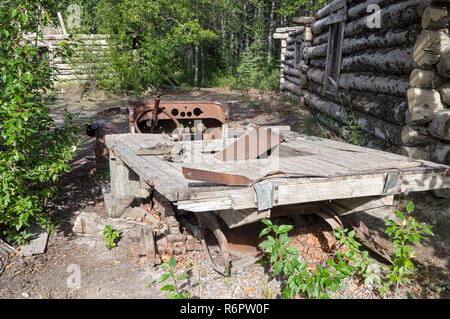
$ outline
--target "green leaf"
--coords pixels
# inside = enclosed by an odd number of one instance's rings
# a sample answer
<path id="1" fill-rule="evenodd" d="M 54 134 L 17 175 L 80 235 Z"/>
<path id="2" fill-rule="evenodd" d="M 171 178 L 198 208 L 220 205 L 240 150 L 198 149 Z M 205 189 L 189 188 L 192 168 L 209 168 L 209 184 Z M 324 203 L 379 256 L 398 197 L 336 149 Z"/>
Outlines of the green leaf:
<path id="1" fill-rule="evenodd" d="M 169 261 L 169 265 L 172 270 L 175 266 L 176 264 L 176 260 L 172 255 Z"/>
<path id="2" fill-rule="evenodd" d="M 283 263 L 282 261 L 278 261 L 273 264 L 273 275 L 275 276 L 279 274 L 283 269 Z"/>
<path id="3" fill-rule="evenodd" d="M 166 285 L 159 290 L 163 291 L 171 291 L 175 290 L 175 286 L 171 284 L 167 284 L 169 285 Z"/>
<path id="4" fill-rule="evenodd" d="M 280 227 L 279 225 L 278 232 L 279 233 L 285 233 L 289 231 L 293 228 L 293 225 L 281 225 Z"/>
<path id="5" fill-rule="evenodd" d="M 272 224 L 271 220 L 269 219 L 263 219 L 261 222 L 268 226 L 271 226 Z"/>
<path id="6" fill-rule="evenodd" d="M 411 201 L 409 201 L 406 208 L 407 211 L 410 215 L 413 211 L 414 212 L 415 207 L 413 202 Z"/>
<path id="7" fill-rule="evenodd" d="M 180 281 L 185 279 L 189 277 L 190 276 L 186 273 L 183 274 L 177 277 L 177 280 L 181 280 Z"/>
<path id="8" fill-rule="evenodd" d="M 404 220 L 405 218 L 405 216 L 401 211 L 397 210 L 396 212 L 396 216 L 400 219 Z"/>
<path id="9" fill-rule="evenodd" d="M 161 283 L 168 279 L 170 276 L 169 274 L 166 274 L 162 275 L 159 281 L 159 283 Z"/>
<path id="10" fill-rule="evenodd" d="M 424 228 L 423 231 L 425 234 L 432 236 L 434 236 L 434 233 L 428 228 Z"/>
<path id="11" fill-rule="evenodd" d="M 265 235 L 269 233 L 270 231 L 270 229 L 268 228 L 263 229 L 260 233 L 259 236 L 259 238 L 260 238 Z"/>
<path id="12" fill-rule="evenodd" d="M 25 24 L 28 22 L 28 16 L 24 13 L 22 13 L 20 17 L 21 17 L 22 23 Z"/>

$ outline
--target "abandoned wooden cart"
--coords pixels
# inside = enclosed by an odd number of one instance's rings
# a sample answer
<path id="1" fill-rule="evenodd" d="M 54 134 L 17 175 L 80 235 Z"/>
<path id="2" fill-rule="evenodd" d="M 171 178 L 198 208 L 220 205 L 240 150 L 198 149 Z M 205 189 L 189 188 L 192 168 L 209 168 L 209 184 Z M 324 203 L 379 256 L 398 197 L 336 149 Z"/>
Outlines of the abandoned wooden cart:
<path id="1" fill-rule="evenodd" d="M 325 219 L 333 228 L 342 226 L 339 216 L 362 211 L 374 211 L 393 205 L 393 195 L 400 193 L 450 188 L 450 166 L 443 165 L 326 139 L 298 134 L 285 127 L 254 127 L 231 129 L 218 140 L 176 141 L 167 134 L 129 134 L 107 135 L 106 142 L 110 152 L 111 192 L 106 200 L 110 216 L 119 217 L 127 206 L 138 198 L 151 198 L 154 210 L 148 214 L 149 228 L 142 230 L 141 239 L 147 255 L 155 263 L 160 262 L 159 254 L 184 254 L 189 241 L 199 240 L 205 249 L 203 228 L 195 225 L 195 220 L 211 229 L 217 239 L 226 265 L 231 262 L 226 237 L 220 227 L 224 222 L 230 229 L 267 218 L 299 214 L 317 214 Z M 253 133 L 257 138 L 256 146 L 249 144 Z M 229 152 L 240 148 L 243 152 Z"/>

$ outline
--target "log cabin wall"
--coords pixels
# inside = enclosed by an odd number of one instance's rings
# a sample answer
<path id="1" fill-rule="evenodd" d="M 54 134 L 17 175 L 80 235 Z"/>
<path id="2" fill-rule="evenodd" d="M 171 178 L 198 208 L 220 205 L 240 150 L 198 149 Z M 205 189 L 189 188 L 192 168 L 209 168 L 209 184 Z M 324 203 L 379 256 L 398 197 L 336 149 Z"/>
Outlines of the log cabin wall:
<path id="1" fill-rule="evenodd" d="M 48 32 L 44 34 L 44 38 L 39 41 L 38 45 L 42 48 L 46 48 L 53 56 L 53 63 L 57 70 L 55 74 L 55 79 L 59 84 L 78 83 L 85 82 L 93 76 L 93 72 L 97 70 L 100 71 L 107 65 L 105 58 L 109 50 L 108 35 L 95 34 L 91 35 L 75 35 L 73 39 L 68 37 L 66 34 L 62 34 L 55 32 Z M 59 46 L 62 41 L 72 43 L 76 43 L 76 46 L 72 46 L 73 54 L 71 58 L 63 58 L 59 56 L 55 56 L 55 49 Z M 30 40 L 35 39 L 35 34 L 31 34 L 25 37 Z"/>
<path id="2" fill-rule="evenodd" d="M 336 0 L 317 12 L 311 17 L 301 17 L 292 19 L 302 27 L 303 31 L 276 32 L 285 35 L 286 46 L 281 59 L 281 88 L 313 111 L 318 121 L 330 130 L 341 135 L 345 127 L 357 125 L 367 135 L 363 145 L 374 148 L 386 150 L 415 158 L 450 164 L 449 56 L 448 9 L 450 0 L 433 1 L 429 0 Z M 292 59 L 294 47 L 287 42 L 303 46 L 300 64 Z M 372 7 L 381 9 L 373 11 Z"/>

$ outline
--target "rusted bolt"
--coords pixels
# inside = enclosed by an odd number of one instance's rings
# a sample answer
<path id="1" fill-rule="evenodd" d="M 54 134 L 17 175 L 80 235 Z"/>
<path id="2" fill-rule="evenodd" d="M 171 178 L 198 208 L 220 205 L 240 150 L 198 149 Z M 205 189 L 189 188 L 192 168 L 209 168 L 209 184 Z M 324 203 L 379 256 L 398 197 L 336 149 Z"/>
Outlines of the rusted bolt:
<path id="1" fill-rule="evenodd" d="M 277 192 L 279 188 L 280 187 L 276 186 L 274 188 Z"/>
<path id="2" fill-rule="evenodd" d="M 278 204 L 278 200 L 274 200 L 274 203 L 277 204 Z"/>

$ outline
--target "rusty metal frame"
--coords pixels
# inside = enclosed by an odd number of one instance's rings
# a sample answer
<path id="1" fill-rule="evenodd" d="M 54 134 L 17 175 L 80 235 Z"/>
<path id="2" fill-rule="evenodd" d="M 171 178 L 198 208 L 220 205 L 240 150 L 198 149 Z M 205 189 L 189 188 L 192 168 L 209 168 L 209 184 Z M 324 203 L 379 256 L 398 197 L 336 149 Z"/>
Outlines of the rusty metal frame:
<path id="1" fill-rule="evenodd" d="M 129 101 L 130 115 L 130 132 L 132 133 L 136 132 L 141 133 L 138 126 L 138 122 L 152 120 L 152 124 L 151 131 L 153 131 L 158 120 L 171 120 L 176 123 L 180 120 L 215 120 L 221 124 L 216 126 L 222 132 L 222 125 L 228 125 L 229 119 L 229 113 L 226 101 L 217 101 L 213 102 L 209 101 L 163 101 L 157 96 L 154 102 L 148 101 Z M 157 112 L 153 112 L 156 108 Z"/>

